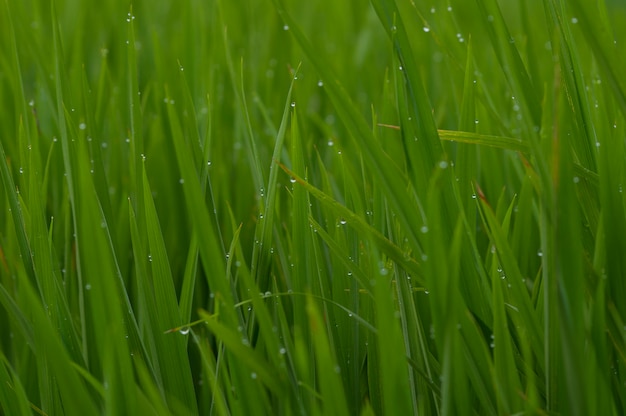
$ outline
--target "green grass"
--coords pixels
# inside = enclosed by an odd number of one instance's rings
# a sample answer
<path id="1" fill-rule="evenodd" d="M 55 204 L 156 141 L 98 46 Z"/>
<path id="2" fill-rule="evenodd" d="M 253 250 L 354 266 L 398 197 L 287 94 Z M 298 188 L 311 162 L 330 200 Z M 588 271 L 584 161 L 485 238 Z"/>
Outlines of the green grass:
<path id="1" fill-rule="evenodd" d="M 626 413 L 626 204 L 626 80 L 626 9 L 621 1 L 551 0 L 513 1 L 409 0 L 331 1 L 258 0 L 241 3 L 221 0 L 101 2 L 95 7 L 76 1 L 4 0 L 0 10 L 0 415 L 176 414 L 257 415 L 621 415 Z"/>

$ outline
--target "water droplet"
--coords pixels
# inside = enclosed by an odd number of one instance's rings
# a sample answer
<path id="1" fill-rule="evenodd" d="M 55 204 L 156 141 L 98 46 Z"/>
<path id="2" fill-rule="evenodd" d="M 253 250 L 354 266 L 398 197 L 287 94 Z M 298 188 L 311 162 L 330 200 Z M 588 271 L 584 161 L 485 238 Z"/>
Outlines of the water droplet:
<path id="1" fill-rule="evenodd" d="M 431 29 L 429 27 L 425 26 L 423 27 L 423 31 L 427 33 L 430 32 Z"/>
<path id="2" fill-rule="evenodd" d="M 290 177 L 290 182 L 292 183 L 296 183 L 296 181 L 297 181 L 295 177 Z"/>
<path id="3" fill-rule="evenodd" d="M 20 167 L 19 169 L 19 173 L 22 174 L 23 174 L 24 170 L 23 167 Z"/>
<path id="4" fill-rule="evenodd" d="M 576 24 L 578 23 L 578 19 L 576 17 L 572 17 L 571 22 L 572 24 Z"/>
<path id="5" fill-rule="evenodd" d="M 31 99 L 28 104 L 29 106 L 34 107 L 35 104 L 34 100 Z"/>
<path id="6" fill-rule="evenodd" d="M 317 83 L 318 87 L 323 87 L 323 85 L 324 85 L 322 80 L 319 80 Z"/>
<path id="7" fill-rule="evenodd" d="M 251 374 L 251 378 L 253 379 L 257 379 L 257 373 L 253 372 Z"/>
<path id="8" fill-rule="evenodd" d="M 430 10 L 430 13 L 433 14 L 436 12 L 435 6 L 434 8 L 433 6 Z"/>
<path id="9" fill-rule="evenodd" d="M 424 234 L 428 233 L 429 229 L 428 230 L 428 226 L 424 225 L 420 228 L 420 231 Z"/>
<path id="10" fill-rule="evenodd" d="M 573 182 L 575 183 L 579 183 L 580 179 L 578 176 L 576 176 L 573 178 Z"/>
<path id="11" fill-rule="evenodd" d="M 339 222 L 341 225 L 344 225 L 348 222 L 343 218 L 341 218 Z"/>
<path id="12" fill-rule="evenodd" d="M 210 162 L 209 160 L 207 163 L 207 166 L 211 166 L 212 164 L 211 160 Z"/>
<path id="13" fill-rule="evenodd" d="M 399 69 L 401 71 L 403 71 L 403 68 L 400 64 Z"/>
<path id="14" fill-rule="evenodd" d="M 279 350 L 279 354 L 283 355 L 286 354 L 287 351 L 286 350 L 284 347 L 281 347 Z"/>
<path id="15" fill-rule="evenodd" d="M 148 256 L 148 261 L 151 262 L 152 262 L 152 257 L 150 253 Z"/>
<path id="16" fill-rule="evenodd" d="M 184 184 L 184 182 L 185 182 L 183 178 L 180 178 L 179 181 L 180 184 Z"/>
<path id="17" fill-rule="evenodd" d="M 542 257 L 543 255 L 543 253 L 540 249 L 537 253 L 537 256 Z"/>
<path id="18" fill-rule="evenodd" d="M 494 20 L 494 19 L 493 15 L 488 15 L 487 19 L 489 22 L 493 22 Z"/>
<path id="19" fill-rule="evenodd" d="M 439 167 L 442 169 L 446 169 L 448 166 L 448 162 L 444 160 L 443 160 L 439 162 Z"/>
<path id="20" fill-rule="evenodd" d="M 453 10 L 452 7 L 453 6 L 448 6 L 447 9 L 447 11 L 451 12 Z"/>
<path id="21" fill-rule="evenodd" d="M 190 328 L 189 326 L 185 326 L 180 329 L 179 332 L 182 335 L 186 335 L 190 332 Z"/>
<path id="22" fill-rule="evenodd" d="M 380 275 L 385 276 L 388 274 L 388 269 L 386 267 L 382 267 L 379 271 Z"/>
<path id="23" fill-rule="evenodd" d="M 286 23 L 283 27 L 283 30 L 288 31 L 289 29 L 289 27 Z"/>
<path id="24" fill-rule="evenodd" d="M 89 291 L 90 290 L 92 289 L 91 283 L 90 285 L 89 283 L 85 285 L 85 290 Z"/>
<path id="25" fill-rule="evenodd" d="M 328 140 L 328 146 L 334 146 L 334 144 L 333 140 Z"/>
<path id="26" fill-rule="evenodd" d="M 476 123 L 474 124 L 479 124 L 479 120 L 477 119 L 476 118 L 474 122 Z"/>
<path id="27" fill-rule="evenodd" d="M 392 26 L 391 27 L 391 32 L 394 33 L 397 31 L 397 27 L 394 25 Z"/>
<path id="28" fill-rule="evenodd" d="M 263 296 L 265 297 L 269 297 L 273 294 L 269 291 L 266 291 Z"/>

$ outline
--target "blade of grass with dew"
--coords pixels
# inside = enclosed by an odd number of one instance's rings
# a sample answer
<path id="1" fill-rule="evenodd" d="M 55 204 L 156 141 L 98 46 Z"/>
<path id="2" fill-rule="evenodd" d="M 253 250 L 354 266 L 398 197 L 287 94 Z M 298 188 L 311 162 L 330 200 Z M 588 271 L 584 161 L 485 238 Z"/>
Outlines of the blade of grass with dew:
<path id="1" fill-rule="evenodd" d="M 291 272 L 294 277 L 289 288 L 295 292 L 304 293 L 315 290 L 315 280 L 311 238 L 311 229 L 307 216 L 310 211 L 309 196 L 307 191 L 301 186 L 292 186 L 291 249 Z M 291 142 L 290 151 L 292 169 L 306 177 L 307 169 L 305 165 L 304 147 L 300 130 L 299 113 L 297 107 L 292 110 L 290 138 Z M 308 317 L 303 305 L 294 301 L 292 322 L 293 328 L 293 338 L 297 334 L 301 337 L 300 341 L 305 345 L 311 346 L 310 332 L 306 331 L 308 327 Z M 315 380 L 313 372 L 305 371 L 298 371 L 297 363 L 293 363 L 296 377 L 300 377 L 299 382 L 306 386 L 313 386 Z M 299 385 L 298 394 L 304 408 L 314 410 L 314 398 Z M 289 176 L 290 184 L 295 185 L 296 178 Z M 295 344 L 299 341 L 289 338 L 289 343 Z M 292 356 L 295 352 L 295 346 L 289 348 Z M 302 350 L 301 354 L 311 354 Z"/>
<path id="2" fill-rule="evenodd" d="M 266 277 L 268 273 L 269 263 L 269 252 L 271 244 L 272 233 L 275 225 L 274 220 L 276 213 L 276 205 L 278 188 L 277 183 L 280 166 L 280 158 L 283 148 L 292 103 L 291 98 L 292 92 L 297 76 L 297 69 L 293 77 L 287 96 L 278 133 L 276 137 L 266 192 L 267 194 L 264 206 L 262 206 L 255 232 L 255 246 L 253 247 L 251 271 L 252 276 L 255 280 L 257 285 L 262 289 L 267 286 Z"/>
<path id="3" fill-rule="evenodd" d="M 163 333 L 166 329 L 176 327 L 182 324 L 178 306 L 178 302 L 160 226 L 145 169 L 143 173 L 144 204 L 149 247 L 149 259 L 152 275 L 151 287 L 154 292 L 155 301 L 158 306 L 157 313 L 153 322 L 160 326 L 160 331 L 156 328 L 155 340 L 163 377 L 164 387 L 168 397 L 173 396 L 177 401 L 186 406 L 191 406 L 188 410 L 194 413 L 198 412 L 195 406 L 196 401 L 193 388 L 189 363 L 186 351 L 186 341 L 181 337 Z"/>
<path id="4" fill-rule="evenodd" d="M 496 398 L 499 414 L 506 413 L 512 413 L 522 408 L 519 398 L 519 393 L 521 389 L 521 383 L 519 379 L 514 356 L 514 348 L 512 344 L 512 334 L 508 327 L 507 308 L 518 308 L 511 306 L 518 302 L 514 295 L 509 299 L 504 292 L 509 288 L 510 284 L 505 271 L 500 265 L 497 255 L 493 255 L 490 269 L 493 303 L 493 354 L 495 373 Z M 503 211 L 502 228 L 507 238 L 509 232 L 512 212 L 515 200 L 511 202 L 506 210 L 506 203 L 501 196 L 498 211 Z"/>
<path id="5" fill-rule="evenodd" d="M 543 337 L 540 328 L 538 317 L 535 312 L 526 289 L 522 282 L 523 278 L 520 271 L 517 262 L 506 237 L 506 234 L 498 220 L 495 216 L 493 209 L 486 200 L 485 196 L 480 194 L 480 212 L 482 220 L 486 225 L 490 237 L 495 247 L 502 267 L 511 283 L 511 296 L 518 311 L 514 314 L 509 313 L 513 321 L 526 330 L 532 342 L 534 352 L 536 357 L 543 357 Z"/>

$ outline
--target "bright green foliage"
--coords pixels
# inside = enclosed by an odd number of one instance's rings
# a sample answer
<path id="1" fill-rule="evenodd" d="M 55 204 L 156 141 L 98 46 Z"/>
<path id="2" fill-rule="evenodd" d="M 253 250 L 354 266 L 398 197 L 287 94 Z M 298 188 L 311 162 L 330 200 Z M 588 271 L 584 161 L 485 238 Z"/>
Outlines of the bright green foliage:
<path id="1" fill-rule="evenodd" d="M 74 0 L 3 0 L 0 11 L 0 415 L 88 415 L 270 415 L 621 415 L 626 413 L 626 167 L 626 6 L 618 0 L 448 0 L 294 1 L 157 0 L 81 2 Z"/>

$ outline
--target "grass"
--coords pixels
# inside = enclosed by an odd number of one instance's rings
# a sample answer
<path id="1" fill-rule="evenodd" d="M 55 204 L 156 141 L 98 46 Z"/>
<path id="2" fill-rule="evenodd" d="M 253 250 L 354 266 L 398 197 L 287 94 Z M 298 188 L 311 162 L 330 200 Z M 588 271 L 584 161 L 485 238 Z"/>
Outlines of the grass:
<path id="1" fill-rule="evenodd" d="M 258 0 L 245 5 L 224 1 L 101 3 L 97 9 L 72 0 L 4 2 L 0 6 L 0 211 L 0 415 L 159 414 L 229 414 L 618 415 L 626 413 L 626 231 L 625 168 L 626 106 L 624 5 L 619 1 L 545 0 L 499 2 L 495 0 L 328 2 L 321 5 L 285 0 Z"/>

